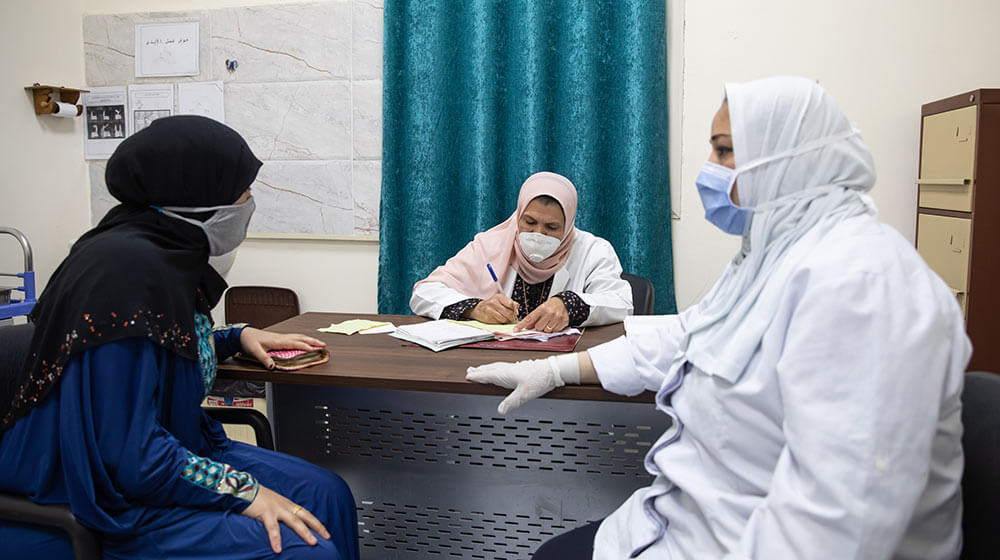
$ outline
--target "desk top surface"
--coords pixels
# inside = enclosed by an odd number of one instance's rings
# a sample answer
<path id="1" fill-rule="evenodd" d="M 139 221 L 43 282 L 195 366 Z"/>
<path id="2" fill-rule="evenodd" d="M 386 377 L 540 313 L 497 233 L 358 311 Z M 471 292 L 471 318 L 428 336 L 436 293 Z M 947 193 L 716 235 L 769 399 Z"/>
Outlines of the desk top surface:
<path id="1" fill-rule="evenodd" d="M 327 343 L 332 357 L 327 363 L 292 372 L 269 371 L 257 365 L 231 360 L 219 364 L 219 376 L 224 378 L 287 383 L 472 394 L 503 395 L 510 391 L 499 387 L 469 382 L 465 377 L 467 367 L 498 361 L 516 361 L 547 357 L 551 352 L 458 348 L 436 352 L 417 346 L 406 346 L 403 341 L 385 334 L 347 335 L 318 332 L 318 328 L 353 318 L 390 321 L 397 325 L 426 321 L 421 316 L 383 315 L 311 312 L 302 314 L 274 325 L 266 329 L 275 332 L 308 334 Z M 547 397 L 586 400 L 652 402 L 653 396 L 649 391 L 633 398 L 612 394 L 595 385 L 558 387 Z M 611 340 L 625 333 L 623 325 L 619 324 L 586 328 L 575 349 L 580 351 Z"/>

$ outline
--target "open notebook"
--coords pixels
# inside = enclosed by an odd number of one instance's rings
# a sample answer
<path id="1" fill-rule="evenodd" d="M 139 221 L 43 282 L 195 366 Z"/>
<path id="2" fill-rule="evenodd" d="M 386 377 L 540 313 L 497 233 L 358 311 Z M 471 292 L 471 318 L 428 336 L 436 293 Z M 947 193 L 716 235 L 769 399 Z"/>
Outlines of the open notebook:
<path id="1" fill-rule="evenodd" d="M 578 329 L 570 328 L 554 333 L 547 333 L 531 330 L 513 332 L 514 324 L 506 325 L 493 325 L 472 321 L 439 320 L 398 327 L 391 336 L 438 351 L 457 346 L 481 348 L 565 351 L 572 349 L 582 332 Z"/>
<path id="2" fill-rule="evenodd" d="M 436 352 L 449 348 L 465 344 L 494 338 L 494 334 L 482 329 L 460 324 L 446 320 L 438 320 L 399 326 L 390 336 L 418 344 Z"/>

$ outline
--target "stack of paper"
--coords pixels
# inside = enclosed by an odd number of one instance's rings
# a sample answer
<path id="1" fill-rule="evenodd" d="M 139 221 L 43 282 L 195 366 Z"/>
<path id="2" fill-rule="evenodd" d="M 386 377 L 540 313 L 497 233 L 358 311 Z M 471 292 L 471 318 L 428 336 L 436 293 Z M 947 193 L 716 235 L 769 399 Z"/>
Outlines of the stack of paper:
<path id="1" fill-rule="evenodd" d="M 473 320 L 457 320 L 449 319 L 447 320 L 460 325 L 463 325 L 473 327 L 493 333 L 514 333 L 514 329 L 517 323 L 501 324 L 493 324 L 485 323 Z"/>
<path id="2" fill-rule="evenodd" d="M 459 345 L 495 338 L 493 334 L 478 328 L 462 325 L 446 320 L 438 320 L 415 324 L 399 326 L 390 336 L 418 344 L 436 352 Z"/>
<path id="3" fill-rule="evenodd" d="M 561 331 L 548 333 L 535 330 L 524 330 L 516 332 L 506 333 L 497 333 L 495 337 L 499 340 L 506 340 L 515 339 L 530 340 L 545 341 L 551 338 L 567 335 L 580 334 L 581 330 L 574 328 L 568 328 Z"/>

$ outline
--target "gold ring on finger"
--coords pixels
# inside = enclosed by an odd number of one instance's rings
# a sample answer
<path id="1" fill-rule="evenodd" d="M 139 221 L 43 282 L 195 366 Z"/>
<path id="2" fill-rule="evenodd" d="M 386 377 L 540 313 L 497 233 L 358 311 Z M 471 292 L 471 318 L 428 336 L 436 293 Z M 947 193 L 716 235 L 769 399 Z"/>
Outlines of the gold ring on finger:
<path id="1" fill-rule="evenodd" d="M 296 505 L 292 510 L 292 515 L 297 515 L 299 511 L 300 511 L 304 508 L 300 505 Z"/>

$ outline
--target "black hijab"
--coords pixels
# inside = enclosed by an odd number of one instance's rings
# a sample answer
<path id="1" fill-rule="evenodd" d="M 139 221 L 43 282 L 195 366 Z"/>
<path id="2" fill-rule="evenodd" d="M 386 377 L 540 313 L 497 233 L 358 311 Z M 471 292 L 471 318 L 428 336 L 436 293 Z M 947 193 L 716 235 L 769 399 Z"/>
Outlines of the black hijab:
<path id="1" fill-rule="evenodd" d="M 200 227 L 161 214 L 149 206 L 216 206 L 233 204 L 252 183 L 261 165 L 239 133 L 216 121 L 198 116 L 176 116 L 159 119 L 122 142 L 108 161 L 105 177 L 109 192 L 122 203 L 110 210 L 97 226 L 78 239 L 49 282 L 29 318 L 36 326 L 25 367 L 18 378 L 0 380 L 0 430 L 5 430 L 43 400 L 59 380 L 64 367 L 75 353 L 129 337 L 143 337 L 190 360 L 198 358 L 198 342 L 195 330 L 195 313 L 209 314 L 227 286 L 223 278 L 208 265 L 208 241 Z"/>

